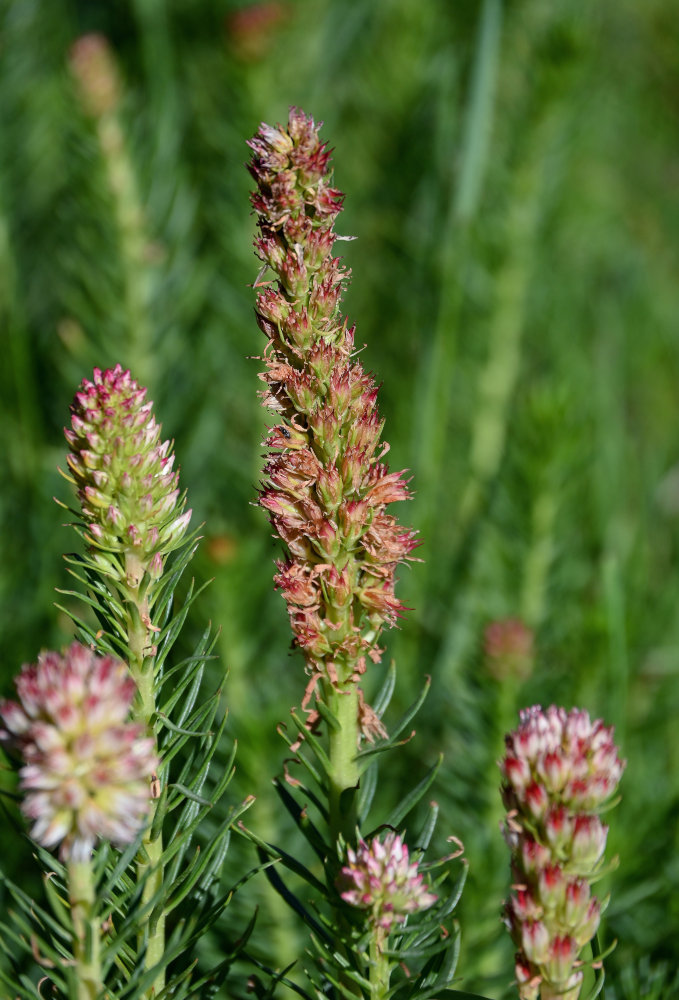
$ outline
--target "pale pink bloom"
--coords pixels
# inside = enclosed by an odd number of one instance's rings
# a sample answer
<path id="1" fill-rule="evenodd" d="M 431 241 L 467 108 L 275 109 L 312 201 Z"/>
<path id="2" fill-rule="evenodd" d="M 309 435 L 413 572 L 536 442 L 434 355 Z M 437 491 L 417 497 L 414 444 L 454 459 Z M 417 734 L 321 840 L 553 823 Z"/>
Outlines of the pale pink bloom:
<path id="1" fill-rule="evenodd" d="M 370 911 L 373 924 L 388 933 L 395 924 L 402 924 L 409 913 L 430 908 L 438 897 L 429 891 L 417 863 L 410 860 L 407 846 L 398 834 L 389 831 L 381 842 L 379 837 L 374 837 L 369 844 L 361 839 L 356 850 L 347 848 L 347 864 L 342 868 L 337 884 L 342 899 L 353 906 Z"/>
<path id="2" fill-rule="evenodd" d="M 60 846 L 61 860 L 87 860 L 97 840 L 104 839 L 122 845 L 133 841 L 146 821 L 149 809 L 149 781 L 159 765 L 153 738 L 144 735 L 144 725 L 126 721 L 137 689 L 124 663 L 111 656 L 99 656 L 83 645 L 74 642 L 62 655 L 52 651 L 40 654 L 37 665 L 25 664 L 16 680 L 19 702 L 0 701 L 0 738 L 19 750 L 25 762 L 20 771 L 20 785 L 25 794 L 22 810 L 32 823 L 31 837 L 47 848 Z"/>

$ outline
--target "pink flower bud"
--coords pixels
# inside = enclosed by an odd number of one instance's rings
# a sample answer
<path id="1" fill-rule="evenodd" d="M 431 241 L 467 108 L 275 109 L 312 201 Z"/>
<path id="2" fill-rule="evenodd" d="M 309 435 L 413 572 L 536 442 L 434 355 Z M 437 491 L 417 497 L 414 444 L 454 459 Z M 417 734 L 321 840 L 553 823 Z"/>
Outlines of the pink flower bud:
<path id="1" fill-rule="evenodd" d="M 356 850 L 348 848 L 347 853 L 348 864 L 343 867 L 337 881 L 337 887 L 342 898 L 351 905 L 369 911 L 372 924 L 388 932 L 396 924 L 402 924 L 409 913 L 430 908 L 438 897 L 429 891 L 416 863 L 410 861 L 407 847 L 397 834 L 390 832 L 385 837 L 383 843 L 377 836 L 368 844 L 361 839 Z"/>
<path id="2" fill-rule="evenodd" d="M 132 552 L 147 569 L 155 558 L 154 566 L 179 544 L 188 527 L 190 512 L 183 513 L 184 502 L 179 500 L 178 473 L 172 473 L 173 458 L 170 441 L 159 442 L 161 429 L 153 417 L 151 403 L 145 402 L 146 390 L 139 387 L 129 373 L 118 366 L 103 372 L 95 367 L 92 381 L 84 380 L 71 405 L 71 429 L 64 432 L 72 452 L 66 458 L 78 492 L 84 523 L 88 525 L 90 541 L 99 549 L 122 554 Z"/>

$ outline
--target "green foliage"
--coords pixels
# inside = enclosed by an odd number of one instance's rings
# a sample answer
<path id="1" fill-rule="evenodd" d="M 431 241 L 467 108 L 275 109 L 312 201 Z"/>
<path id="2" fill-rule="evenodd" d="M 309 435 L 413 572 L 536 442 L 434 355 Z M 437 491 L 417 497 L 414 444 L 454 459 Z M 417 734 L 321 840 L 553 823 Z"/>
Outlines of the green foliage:
<path id="1" fill-rule="evenodd" d="M 0 322 L 2 326 L 0 491 L 0 627 L 4 695 L 22 661 L 69 641 L 73 626 L 53 604 L 55 588 L 68 586 L 60 555 L 70 546 L 46 497 L 70 501 L 55 469 L 65 461 L 61 429 L 74 388 L 94 364 L 138 367 L 182 464 L 182 479 L 206 535 L 191 572 L 214 585 L 194 595 L 169 664 L 161 710 L 178 729 L 210 730 L 195 703 L 181 723 L 172 685 L 197 648 L 205 683 L 222 691 L 240 747 L 231 801 L 259 795 L 250 823 L 267 843 L 286 843 L 297 827 L 268 783 L 281 761 L 276 726 L 303 697 L 302 664 L 285 656 L 290 636 L 282 602 L 270 589 L 273 553 L 263 515 L 252 507 L 263 424 L 256 399 L 256 365 L 246 358 L 261 349 L 247 286 L 253 277 L 244 144 L 261 119 L 283 121 L 292 103 L 321 119 L 336 150 L 337 184 L 348 193 L 344 228 L 360 238 L 345 249 L 354 277 L 347 304 L 366 367 L 378 371 L 393 467 L 411 466 L 417 495 L 406 516 L 421 531 L 423 563 L 404 575 L 398 595 L 414 610 L 388 644 L 400 671 L 392 711 L 404 713 L 429 673 L 434 690 L 417 722 L 418 734 L 380 772 L 378 803 L 386 819 L 410 785 L 445 755 L 436 785 L 441 827 L 464 840 L 471 870 L 456 915 L 463 928 L 458 972 L 470 990 L 499 999 L 511 995 L 511 946 L 497 919 L 510 874 L 498 828 L 497 761 L 503 734 L 526 702 L 580 704 L 614 724 L 628 765 L 610 836 L 610 851 L 620 855 L 602 940 L 620 942 L 606 963 L 606 997 L 667 999 L 678 991 L 663 963 L 674 963 L 679 922 L 677 613 L 676 251 L 679 220 L 673 182 L 679 61 L 675 45 L 676 0 L 459 2 L 395 0 L 276 4 L 277 15 L 248 28 L 241 15 L 260 6 L 231 0 L 120 0 L 105 5 L 63 0 L 0 0 L 3 59 L 0 68 Z M 114 48 L 125 90 L 120 115 L 148 253 L 131 268 L 121 241 L 115 202 L 92 122 L 82 113 L 67 66 L 69 45 L 92 29 L 105 32 Z M 261 913 L 246 948 L 285 980 L 290 956 L 303 952 L 307 938 L 262 877 L 249 882 L 197 950 L 210 968 L 219 968 L 258 903 Z M 481 636 L 488 621 L 519 615 L 536 631 L 535 672 L 524 682 L 500 683 L 486 668 Z M 5 837 L 6 869 L 21 886 L 33 862 L 26 840 Z M 234 837 L 224 864 L 228 886 L 253 864 L 249 843 Z M 193 735 L 177 751 L 177 764 L 193 755 L 194 777 L 211 751 L 210 737 Z M 146 305 L 141 333 L 131 338 L 130 281 Z M 249 972 L 236 960 L 228 993 L 242 997 Z M 95 620 L 68 595 L 59 602 L 96 633 Z M 366 810 L 376 771 L 366 769 L 360 793 Z M 0 906 L 26 915 L 5 883 Z M 177 774 L 180 785 L 205 798 L 199 779 Z M 202 635 L 207 618 L 222 626 L 214 645 Z M 184 899 L 172 914 L 188 929 L 192 916 Z M 173 830 L 181 808 L 205 808 L 189 798 L 167 815 Z M 178 613 L 167 602 L 167 639 Z M 21 995 L 37 995 L 24 978 Z"/>

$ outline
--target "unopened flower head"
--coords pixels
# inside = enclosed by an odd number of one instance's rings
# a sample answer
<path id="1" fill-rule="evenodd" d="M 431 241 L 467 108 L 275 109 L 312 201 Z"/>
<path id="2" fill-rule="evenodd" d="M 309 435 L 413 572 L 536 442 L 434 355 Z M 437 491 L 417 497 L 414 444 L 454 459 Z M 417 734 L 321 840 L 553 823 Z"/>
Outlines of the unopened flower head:
<path id="1" fill-rule="evenodd" d="M 304 704 L 308 702 L 320 678 L 339 689 L 358 682 L 369 660 L 379 662 L 382 651 L 377 645 L 382 627 L 394 625 L 405 609 L 394 593 L 396 570 L 417 545 L 414 531 L 401 527 L 386 507 L 411 496 L 403 473 L 390 473 L 382 460 L 389 447 L 381 439 L 383 423 L 376 410 L 377 386 L 354 356 L 354 330 L 340 314 L 341 295 L 350 274 L 334 252 L 334 225 L 344 197 L 332 184 L 328 149 L 318 136 L 319 126 L 302 112 L 292 108 L 287 127 L 262 125 L 250 145 L 254 153 L 249 168 L 258 185 L 252 199 L 261 233 L 255 243 L 257 254 L 277 280 L 263 283 L 256 305 L 257 320 L 267 340 L 264 362 L 262 402 L 276 419 L 265 442 L 270 451 L 259 499 L 287 550 L 275 579 L 287 603 L 296 646 L 303 652 L 311 679 Z M 383 731 L 377 717 L 362 703 L 362 729 L 369 737 Z"/>
<path id="2" fill-rule="evenodd" d="M 71 405 L 71 427 L 64 432 L 71 449 L 67 459 L 78 493 L 87 540 L 94 551 L 133 554 L 142 570 L 154 577 L 160 576 L 165 555 L 178 545 L 187 528 L 192 511 L 184 512 L 185 500 L 179 497 L 178 473 L 173 470 L 174 457 L 170 440 L 161 441 L 161 430 L 152 413 L 152 403 L 146 401 L 146 388 L 140 388 L 129 372 L 118 366 L 103 372 L 95 367 L 92 381 L 84 380 Z"/>
<path id="3" fill-rule="evenodd" d="M 502 794 L 508 813 L 504 832 L 511 851 L 515 890 L 505 906 L 505 921 L 517 947 L 516 974 L 521 1000 L 553 1000 L 557 997 L 578 1000 L 583 977 L 578 956 L 597 931 L 603 904 L 591 894 L 590 883 L 602 864 L 608 830 L 597 813 L 615 792 L 625 766 L 614 743 L 612 729 L 605 727 L 601 720 L 591 721 L 586 711 L 574 709 L 567 713 L 563 708 L 534 706 L 521 712 L 519 728 L 506 736 L 506 753 L 500 764 L 503 777 Z"/>
<path id="4" fill-rule="evenodd" d="M 32 823 L 31 837 L 48 849 L 60 844 L 61 860 L 86 861 L 98 839 L 121 845 L 131 842 L 145 823 L 149 811 L 150 781 L 158 766 L 153 739 L 144 735 L 144 725 L 126 721 L 137 688 L 124 663 L 110 656 L 99 656 L 76 642 L 62 653 L 44 652 L 36 665 L 24 665 L 16 681 L 19 702 L 0 701 L 0 738 L 19 750 L 25 762 L 20 771 L 20 784 L 25 795 L 22 810 Z"/>
<path id="5" fill-rule="evenodd" d="M 534 660 L 534 632 L 518 618 L 507 618 L 491 622 L 486 628 L 484 634 L 484 649 L 488 671 L 498 682 L 510 679 L 525 680 L 532 672 Z"/>
<path id="6" fill-rule="evenodd" d="M 72 46 L 69 57 L 69 65 L 77 84 L 86 111 L 94 117 L 98 118 L 114 110 L 120 101 L 120 85 L 117 69 L 109 43 L 104 36 L 96 33 L 90 33 L 79 38 Z"/>
<path id="7" fill-rule="evenodd" d="M 381 840 L 376 836 L 368 843 L 361 839 L 355 851 L 351 848 L 346 849 L 348 864 L 342 868 L 337 884 L 342 899 L 353 906 L 370 912 L 370 919 L 374 927 L 388 933 L 394 926 L 404 922 L 408 914 L 429 908 L 435 903 L 438 897 L 430 892 L 422 874 L 418 870 L 418 863 L 410 860 L 407 846 L 398 834 L 390 832 Z"/>

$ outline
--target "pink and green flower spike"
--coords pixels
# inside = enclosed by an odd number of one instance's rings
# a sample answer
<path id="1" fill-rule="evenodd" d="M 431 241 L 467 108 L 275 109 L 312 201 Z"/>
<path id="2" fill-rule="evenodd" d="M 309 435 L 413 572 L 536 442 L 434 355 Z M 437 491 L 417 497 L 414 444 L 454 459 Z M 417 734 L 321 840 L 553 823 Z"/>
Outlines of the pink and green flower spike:
<path id="1" fill-rule="evenodd" d="M 506 753 L 500 764 L 503 777 L 502 797 L 508 811 L 504 831 L 512 856 L 513 893 L 505 905 L 505 921 L 517 949 L 515 969 L 520 1000 L 578 1000 L 583 980 L 583 950 L 596 933 L 605 903 L 591 893 L 591 882 L 601 871 L 608 830 L 597 814 L 616 792 L 625 765 L 613 740 L 613 732 L 599 720 L 592 722 L 586 711 L 574 709 L 567 713 L 563 708 L 534 706 L 521 712 L 519 728 L 506 737 Z"/>
<path id="2" fill-rule="evenodd" d="M 377 835 L 368 843 L 361 838 L 355 850 L 347 848 L 347 864 L 343 867 L 337 880 L 337 887 L 343 900 L 353 906 L 368 912 L 371 925 L 387 934 L 396 926 L 405 922 L 408 914 L 427 909 L 435 903 L 438 897 L 430 891 L 415 861 L 411 861 L 407 846 L 398 834 L 389 831 L 382 841 Z"/>
<path id="3" fill-rule="evenodd" d="M 360 682 L 369 662 L 381 660 L 380 635 L 384 627 L 394 626 L 405 609 L 394 593 L 397 566 L 409 558 L 416 544 L 414 531 L 401 527 L 387 506 L 411 496 L 403 472 L 390 473 L 383 460 L 390 446 L 381 439 L 383 424 L 377 410 L 377 385 L 355 357 L 354 330 L 340 312 L 341 298 L 350 273 L 336 254 L 334 225 L 342 208 L 343 194 L 333 185 L 329 150 L 319 137 L 319 125 L 299 110 L 292 108 L 286 127 L 262 125 L 250 144 L 253 154 L 249 167 L 258 187 L 252 197 L 260 231 L 254 247 L 262 263 L 255 314 L 265 338 L 262 403 L 275 418 L 265 442 L 269 454 L 259 498 L 286 550 L 274 579 L 287 604 L 296 647 L 303 653 L 309 678 L 303 705 L 307 709 L 312 699 L 358 691 L 359 726 L 368 739 L 384 734 L 382 723 L 364 701 Z M 318 717 L 311 711 L 309 725 Z"/>

